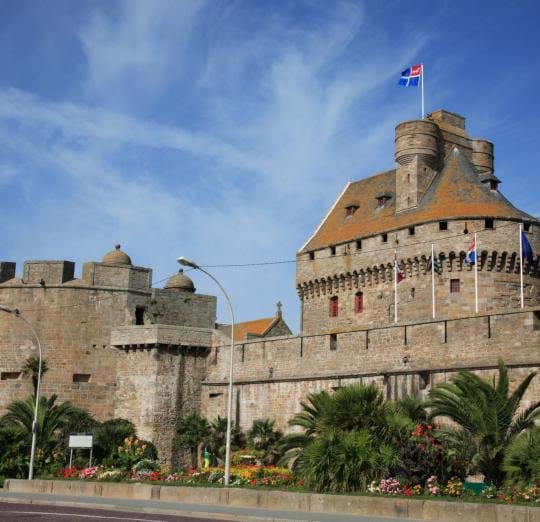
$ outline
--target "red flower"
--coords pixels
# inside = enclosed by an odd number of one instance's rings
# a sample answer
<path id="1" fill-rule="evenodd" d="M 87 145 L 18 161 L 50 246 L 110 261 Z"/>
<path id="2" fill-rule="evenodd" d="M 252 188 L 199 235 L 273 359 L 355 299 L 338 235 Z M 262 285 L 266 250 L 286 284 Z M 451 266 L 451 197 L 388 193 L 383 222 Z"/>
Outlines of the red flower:
<path id="1" fill-rule="evenodd" d="M 412 496 L 412 492 L 410 487 L 407 485 L 405 485 L 403 490 L 405 495 L 409 497 Z"/>
<path id="2" fill-rule="evenodd" d="M 257 484 L 257 480 L 256 479 L 252 479 L 251 482 L 252 485 L 256 485 Z"/>

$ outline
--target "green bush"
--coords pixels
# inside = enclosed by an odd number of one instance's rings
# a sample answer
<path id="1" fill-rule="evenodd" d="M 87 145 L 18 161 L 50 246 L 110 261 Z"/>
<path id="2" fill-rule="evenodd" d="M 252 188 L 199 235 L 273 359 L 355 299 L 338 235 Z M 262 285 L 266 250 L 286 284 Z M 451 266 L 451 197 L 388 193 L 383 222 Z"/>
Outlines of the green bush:
<path id="1" fill-rule="evenodd" d="M 534 427 L 515 438 L 509 446 L 502 467 L 506 474 L 506 482 L 523 485 L 532 484 L 540 485 L 540 427 Z"/>

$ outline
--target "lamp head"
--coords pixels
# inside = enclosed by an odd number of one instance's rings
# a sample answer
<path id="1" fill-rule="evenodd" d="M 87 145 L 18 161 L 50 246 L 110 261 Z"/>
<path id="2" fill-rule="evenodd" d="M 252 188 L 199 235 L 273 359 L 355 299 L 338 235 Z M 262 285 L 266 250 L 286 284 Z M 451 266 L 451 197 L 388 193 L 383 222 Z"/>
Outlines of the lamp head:
<path id="1" fill-rule="evenodd" d="M 184 266 L 190 267 L 195 269 L 199 268 L 197 264 L 194 262 L 182 256 L 177 259 L 177 261 L 178 263 Z"/>

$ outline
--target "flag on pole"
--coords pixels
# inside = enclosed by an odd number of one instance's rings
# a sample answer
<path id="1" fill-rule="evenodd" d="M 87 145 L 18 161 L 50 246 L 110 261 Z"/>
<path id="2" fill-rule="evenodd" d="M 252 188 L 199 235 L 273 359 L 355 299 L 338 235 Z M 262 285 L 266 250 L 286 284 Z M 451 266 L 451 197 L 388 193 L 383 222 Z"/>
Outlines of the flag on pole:
<path id="1" fill-rule="evenodd" d="M 423 70 L 422 64 L 417 64 L 419 65 L 414 65 L 406 69 L 401 73 L 401 77 L 397 85 L 404 86 L 411 86 L 418 87 L 420 78 L 422 74 Z"/>
<path id="2" fill-rule="evenodd" d="M 442 273 L 442 269 L 441 262 L 433 252 L 433 256 L 430 255 L 427 261 L 426 271 L 432 271 L 432 270 L 439 275 L 443 274 Z M 433 261 L 434 259 L 434 264 L 432 265 Z"/>
<path id="3" fill-rule="evenodd" d="M 522 257 L 527 259 L 530 267 L 534 264 L 534 254 L 532 248 L 524 231 L 521 231 L 522 243 Z"/>
<path id="4" fill-rule="evenodd" d="M 396 279 L 396 283 L 399 283 L 406 278 L 405 274 L 401 271 L 397 258 L 397 252 L 395 255 L 395 261 Z"/>
<path id="5" fill-rule="evenodd" d="M 476 241 L 475 238 L 467 250 L 466 259 L 466 263 L 472 265 L 476 263 Z"/>

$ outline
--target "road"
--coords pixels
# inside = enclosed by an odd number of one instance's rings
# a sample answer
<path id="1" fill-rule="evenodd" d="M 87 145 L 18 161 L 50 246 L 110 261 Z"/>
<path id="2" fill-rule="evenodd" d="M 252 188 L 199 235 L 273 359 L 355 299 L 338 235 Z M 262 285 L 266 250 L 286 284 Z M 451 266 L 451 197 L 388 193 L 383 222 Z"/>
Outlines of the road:
<path id="1" fill-rule="evenodd" d="M 82 508 L 53 505 L 24 504 L 0 502 L 0 521 L 5 522 L 77 522 L 81 521 L 90 522 L 94 521 L 127 522 L 214 522 L 219 521 L 226 522 L 225 519 L 190 517 L 169 515 L 137 513 L 137 514 L 111 510 Z"/>
<path id="2" fill-rule="evenodd" d="M 222 522 L 418 522 L 412 519 L 317 513 L 201 504 L 191 504 L 154 500 L 139 500 L 124 498 L 112 498 L 8 492 L 0 489 L 0 521 L 5 522 L 58 522 L 91 522 L 95 520 L 137 522 L 199 522 L 203 521 Z"/>

